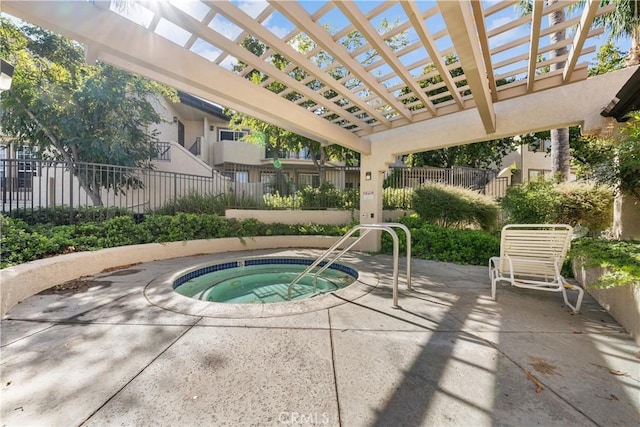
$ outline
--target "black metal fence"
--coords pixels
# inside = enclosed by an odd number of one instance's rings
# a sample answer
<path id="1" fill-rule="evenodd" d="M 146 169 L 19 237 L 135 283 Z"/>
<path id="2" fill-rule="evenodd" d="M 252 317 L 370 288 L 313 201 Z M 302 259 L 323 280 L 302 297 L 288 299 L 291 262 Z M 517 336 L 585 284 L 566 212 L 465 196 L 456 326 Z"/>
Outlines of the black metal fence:
<path id="1" fill-rule="evenodd" d="M 28 160 L 2 159 L 0 163 L 0 192 L 2 199 L 2 212 L 6 213 L 18 209 L 32 210 L 62 206 L 73 208 L 94 206 L 110 208 L 114 207 L 126 209 L 134 213 L 143 213 L 163 206 L 169 201 L 192 193 L 209 194 L 218 194 L 226 192 L 229 179 L 216 172 L 210 176 L 202 176 L 146 169 L 90 163 L 73 163 L 32 159 Z"/>
<path id="2" fill-rule="evenodd" d="M 2 214 L 20 209 L 34 211 L 43 208 L 65 207 L 70 209 L 95 206 L 123 209 L 135 214 L 150 212 L 182 198 L 194 195 L 210 195 L 219 199 L 228 208 L 290 209 L 359 208 L 359 168 L 326 168 L 323 179 L 332 185 L 320 186 L 320 176 L 313 167 L 276 168 L 272 166 L 259 167 L 236 165 L 211 170 L 211 174 L 207 176 L 89 163 L 70 163 L 58 161 L 30 159 L 0 159 L 0 194 L 2 198 Z M 506 192 L 507 182 L 505 178 L 497 178 L 494 172 L 465 168 L 440 169 L 436 168 L 393 168 L 385 176 L 385 208 L 408 208 L 410 201 L 410 190 L 428 182 L 437 182 L 469 188 L 494 197 L 501 197 Z M 170 149 L 158 154 L 159 160 L 170 160 Z"/>
<path id="3" fill-rule="evenodd" d="M 442 168 L 428 167 L 415 168 L 399 167 L 393 167 L 385 174 L 384 183 L 384 188 L 396 188 L 413 189 L 418 187 L 427 183 L 438 183 L 470 189 L 489 196 L 498 199 L 504 196 L 509 185 L 509 179 L 505 177 L 498 177 L 496 172 L 491 170 L 469 168 L 465 167 Z"/>

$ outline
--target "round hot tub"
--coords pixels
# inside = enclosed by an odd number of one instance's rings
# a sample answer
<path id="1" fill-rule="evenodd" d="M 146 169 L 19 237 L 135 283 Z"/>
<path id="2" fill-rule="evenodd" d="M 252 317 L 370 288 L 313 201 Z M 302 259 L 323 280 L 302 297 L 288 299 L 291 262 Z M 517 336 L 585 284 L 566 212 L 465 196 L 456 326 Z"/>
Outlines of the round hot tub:
<path id="1" fill-rule="evenodd" d="M 201 317 L 218 318 L 258 318 L 283 316 L 317 311 L 352 302 L 371 292 L 379 283 L 378 275 L 368 270 L 358 254 L 350 256 L 348 263 L 341 260 L 325 269 L 316 277 L 317 268 L 293 285 L 289 294 L 289 286 L 305 268 L 314 262 L 316 258 L 291 256 L 287 253 L 234 258 L 215 255 L 214 259 L 160 275 L 145 286 L 144 297 L 154 306 L 177 313 Z"/>
<path id="2" fill-rule="evenodd" d="M 304 258 L 278 257 L 276 258 L 263 258 L 245 259 L 202 266 L 176 278 L 173 284 L 174 290 L 179 294 L 202 301 L 241 304 L 259 304 L 292 301 L 315 297 L 323 293 L 333 292 L 351 285 L 358 277 L 358 272 L 351 267 L 335 263 L 320 271 L 327 263 L 322 263 L 311 272 L 299 277 L 314 260 Z M 296 284 L 290 284 L 297 280 Z"/>

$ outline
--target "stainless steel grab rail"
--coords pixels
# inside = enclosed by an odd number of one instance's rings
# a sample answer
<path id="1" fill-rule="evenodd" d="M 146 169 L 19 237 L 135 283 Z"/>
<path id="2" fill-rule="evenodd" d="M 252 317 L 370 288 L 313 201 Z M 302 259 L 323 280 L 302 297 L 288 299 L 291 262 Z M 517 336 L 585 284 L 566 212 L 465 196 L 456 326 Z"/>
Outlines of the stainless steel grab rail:
<path id="1" fill-rule="evenodd" d="M 314 293 L 317 292 L 317 279 L 318 275 L 328 268 L 353 247 L 372 230 L 382 230 L 386 231 L 392 236 L 394 249 L 393 262 L 393 308 L 399 308 L 398 303 L 398 276 L 399 246 L 397 233 L 392 228 L 400 228 L 405 231 L 407 252 L 407 265 L 406 280 L 408 289 L 411 290 L 411 234 L 409 229 L 401 223 L 379 223 L 377 224 L 363 224 L 355 226 L 351 229 L 302 272 L 290 283 L 287 291 L 288 299 L 291 300 L 291 289 L 307 274 L 315 268 L 321 263 L 337 248 L 357 231 L 364 230 L 350 245 L 345 248 L 332 259 L 328 261 L 315 273 L 313 282 L 314 286 Z"/>

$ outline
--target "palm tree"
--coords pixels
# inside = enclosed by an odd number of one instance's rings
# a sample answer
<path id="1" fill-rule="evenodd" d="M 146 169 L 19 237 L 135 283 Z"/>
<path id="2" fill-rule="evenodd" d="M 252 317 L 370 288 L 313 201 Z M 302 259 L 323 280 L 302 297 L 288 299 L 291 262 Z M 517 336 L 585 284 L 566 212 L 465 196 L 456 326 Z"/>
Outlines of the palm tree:
<path id="1" fill-rule="evenodd" d="M 570 170 L 570 156 L 569 127 L 565 128 L 555 129 L 550 130 L 552 166 L 552 172 L 558 181 L 568 181 Z M 563 7 L 549 14 L 548 18 L 550 28 L 565 21 L 565 13 Z M 553 44 L 563 41 L 566 37 L 566 29 L 550 34 L 550 43 Z M 567 48 L 564 46 L 554 50 L 550 54 L 551 58 L 560 57 L 567 53 Z M 550 71 L 561 70 L 565 67 L 565 61 L 562 61 L 551 64 Z M 547 0 L 547 6 L 551 6 L 560 0 Z"/>
<path id="2" fill-rule="evenodd" d="M 627 61 L 627 66 L 640 64 L 640 0 L 602 0 L 602 6 L 614 2 L 616 6 L 612 12 L 597 18 L 596 22 L 606 26 L 610 32 L 612 38 L 617 38 L 631 36 L 632 44 Z M 569 180 L 570 159 L 569 128 L 550 130 L 551 142 L 552 171 L 559 181 L 565 181 Z M 564 9 L 562 8 L 548 15 L 549 27 L 565 21 Z M 565 29 L 549 35 L 551 44 L 564 40 L 566 36 Z M 532 8 L 530 0 L 522 0 L 519 5 L 525 13 L 530 13 Z M 562 47 L 551 52 L 551 57 L 558 57 L 566 54 L 566 47 Z M 565 62 L 561 61 L 551 65 L 550 71 L 558 70 L 564 68 Z M 546 0 L 547 7 L 556 4 L 559 0 Z M 578 3 L 577 7 L 583 7 L 585 1 Z"/>
<path id="3" fill-rule="evenodd" d="M 636 65 L 640 63 L 640 2 L 637 0 L 605 0 L 607 4 L 612 1 L 616 4 L 615 10 L 608 14 L 598 18 L 598 22 L 606 26 L 609 30 L 612 38 L 617 39 L 623 37 L 631 37 L 631 48 L 627 60 L 627 66 Z"/>

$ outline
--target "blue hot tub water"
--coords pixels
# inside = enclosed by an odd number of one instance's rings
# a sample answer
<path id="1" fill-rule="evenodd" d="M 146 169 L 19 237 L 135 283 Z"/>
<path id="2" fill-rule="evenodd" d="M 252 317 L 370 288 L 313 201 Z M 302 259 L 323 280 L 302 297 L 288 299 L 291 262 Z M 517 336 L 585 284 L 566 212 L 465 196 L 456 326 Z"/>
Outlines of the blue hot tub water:
<path id="1" fill-rule="evenodd" d="M 202 267 L 181 276 L 174 280 L 174 290 L 182 295 L 204 301 L 232 303 L 267 303 L 288 301 L 287 292 L 290 283 L 314 261 L 310 259 L 296 258 L 260 258 L 228 262 Z M 348 286 L 357 279 L 359 273 L 350 267 L 339 264 L 333 264 L 318 276 L 316 292 L 314 292 L 313 277 L 316 270 L 304 276 L 291 290 L 291 300 L 305 299 L 321 293 L 331 292 Z"/>

